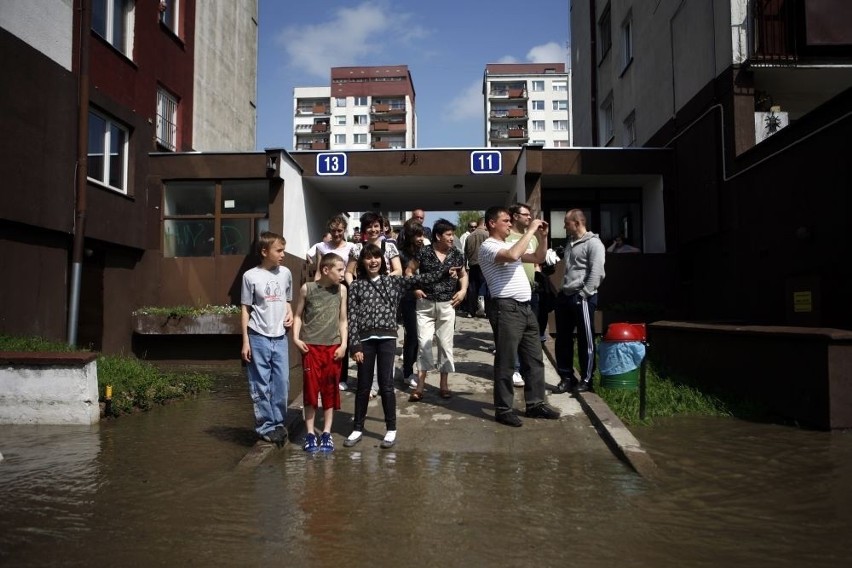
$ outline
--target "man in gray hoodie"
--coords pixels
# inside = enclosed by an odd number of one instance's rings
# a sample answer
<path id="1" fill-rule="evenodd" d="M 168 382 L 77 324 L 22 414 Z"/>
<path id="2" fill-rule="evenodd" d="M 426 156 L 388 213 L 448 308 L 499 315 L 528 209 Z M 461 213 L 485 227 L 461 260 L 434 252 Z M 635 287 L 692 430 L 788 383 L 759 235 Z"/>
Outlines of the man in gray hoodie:
<path id="1" fill-rule="evenodd" d="M 563 393 L 572 390 L 584 392 L 592 389 L 592 374 L 595 368 L 595 350 L 593 330 L 593 318 L 597 303 L 597 291 L 604 277 L 605 248 L 598 235 L 587 230 L 585 215 L 580 209 L 572 209 L 565 214 L 564 224 L 569 240 L 564 250 L 565 272 L 561 289 L 557 298 L 555 307 L 556 337 L 555 347 L 557 367 L 561 379 L 553 393 Z M 574 355 L 574 331 L 576 327 L 580 377 L 575 377 L 573 365 Z"/>

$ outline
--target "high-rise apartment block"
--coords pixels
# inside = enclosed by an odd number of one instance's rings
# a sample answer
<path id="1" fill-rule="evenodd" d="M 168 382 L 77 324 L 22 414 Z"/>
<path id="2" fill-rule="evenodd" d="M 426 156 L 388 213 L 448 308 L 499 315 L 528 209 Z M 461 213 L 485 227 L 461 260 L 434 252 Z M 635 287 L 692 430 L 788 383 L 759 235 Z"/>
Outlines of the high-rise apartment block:
<path id="1" fill-rule="evenodd" d="M 563 62 L 540 64 L 487 64 L 483 79 L 483 92 L 485 104 L 485 146 L 490 147 L 514 147 L 529 143 L 550 147 L 568 147 L 573 145 L 570 107 L 570 81 Z"/>
<path id="2" fill-rule="evenodd" d="M 331 68 L 331 86 L 315 87 L 298 87 L 294 89 L 294 150 L 416 148 L 415 94 L 411 75 L 406 65 L 390 66 L 348 67 Z"/>

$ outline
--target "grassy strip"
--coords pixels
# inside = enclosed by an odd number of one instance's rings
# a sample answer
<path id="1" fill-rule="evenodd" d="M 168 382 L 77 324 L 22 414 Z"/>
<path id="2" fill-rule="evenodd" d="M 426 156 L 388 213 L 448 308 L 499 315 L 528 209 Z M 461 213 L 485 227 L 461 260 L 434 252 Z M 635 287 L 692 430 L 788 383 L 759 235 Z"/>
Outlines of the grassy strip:
<path id="1" fill-rule="evenodd" d="M 162 371 L 151 364 L 132 357 L 119 355 L 100 355 L 97 362 L 98 387 L 100 400 L 104 401 L 106 385 L 111 385 L 113 390 L 112 405 L 112 415 L 128 414 L 136 409 L 146 410 L 157 404 L 176 399 L 181 399 L 210 388 L 213 378 L 208 374 L 183 372 L 175 373 Z M 0 351 L 47 352 L 68 352 L 77 350 L 63 343 L 45 340 L 37 337 L 15 337 L 0 334 Z"/>
<path id="2" fill-rule="evenodd" d="M 140 308 L 134 311 L 132 315 L 146 315 L 170 317 L 176 318 L 185 317 L 191 317 L 203 315 L 220 315 L 239 314 L 241 309 L 240 306 L 230 305 L 208 305 L 200 307 L 181 305 L 182 306 L 164 307 L 149 306 Z"/>
<path id="3" fill-rule="evenodd" d="M 639 391 L 607 388 L 600 387 L 599 378 L 595 380 L 595 391 L 607 404 L 625 424 L 651 424 L 654 418 L 681 415 L 721 416 L 734 414 L 734 409 L 724 400 L 712 394 L 708 394 L 693 386 L 658 373 L 652 364 L 648 364 L 646 379 L 646 415 L 644 420 L 639 419 Z"/>

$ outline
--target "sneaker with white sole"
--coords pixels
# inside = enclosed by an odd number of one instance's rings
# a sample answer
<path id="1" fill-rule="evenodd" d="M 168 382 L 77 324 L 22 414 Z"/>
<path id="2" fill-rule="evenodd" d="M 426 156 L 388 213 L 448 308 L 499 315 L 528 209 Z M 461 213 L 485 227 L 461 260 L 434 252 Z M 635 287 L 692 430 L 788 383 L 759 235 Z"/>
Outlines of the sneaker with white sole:
<path id="1" fill-rule="evenodd" d="M 396 439 L 396 430 L 388 430 L 385 436 L 379 446 L 383 449 L 387 449 L 391 448 L 395 445 Z"/>
<path id="2" fill-rule="evenodd" d="M 334 445 L 333 440 L 330 433 L 326 432 L 322 432 L 319 444 L 319 450 L 323 452 L 334 452 Z"/>
<path id="3" fill-rule="evenodd" d="M 354 430 L 347 438 L 344 442 L 344 447 L 352 447 L 361 441 L 362 437 L 362 431 Z"/>
<path id="4" fill-rule="evenodd" d="M 513 374 L 512 379 L 514 388 L 515 387 L 523 387 L 525 384 L 521 374 L 517 371 L 516 370 Z"/>
<path id="5" fill-rule="evenodd" d="M 305 438 L 303 446 L 303 450 L 310 453 L 316 452 L 319 448 L 316 435 L 312 433 L 308 433 Z"/>
<path id="6" fill-rule="evenodd" d="M 346 391 L 350 388 L 349 387 L 347 382 L 340 382 L 339 385 L 339 390 L 342 391 Z"/>
<path id="7" fill-rule="evenodd" d="M 407 382 L 409 387 L 413 389 L 416 389 L 418 385 L 418 377 L 416 373 L 413 373 L 408 377 Z"/>

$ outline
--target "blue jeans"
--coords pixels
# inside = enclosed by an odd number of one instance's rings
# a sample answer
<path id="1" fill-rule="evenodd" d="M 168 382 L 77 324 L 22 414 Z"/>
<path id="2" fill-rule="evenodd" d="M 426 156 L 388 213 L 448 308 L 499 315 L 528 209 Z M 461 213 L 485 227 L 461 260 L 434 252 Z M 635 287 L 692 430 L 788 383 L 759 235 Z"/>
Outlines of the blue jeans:
<path id="1" fill-rule="evenodd" d="M 289 377 L 288 344 L 286 336 L 270 337 L 249 330 L 249 342 L 251 350 L 251 361 L 247 366 L 249 389 L 253 404 L 255 419 L 255 431 L 261 436 L 267 434 L 279 426 L 283 426 L 287 411 L 289 388 Z"/>

